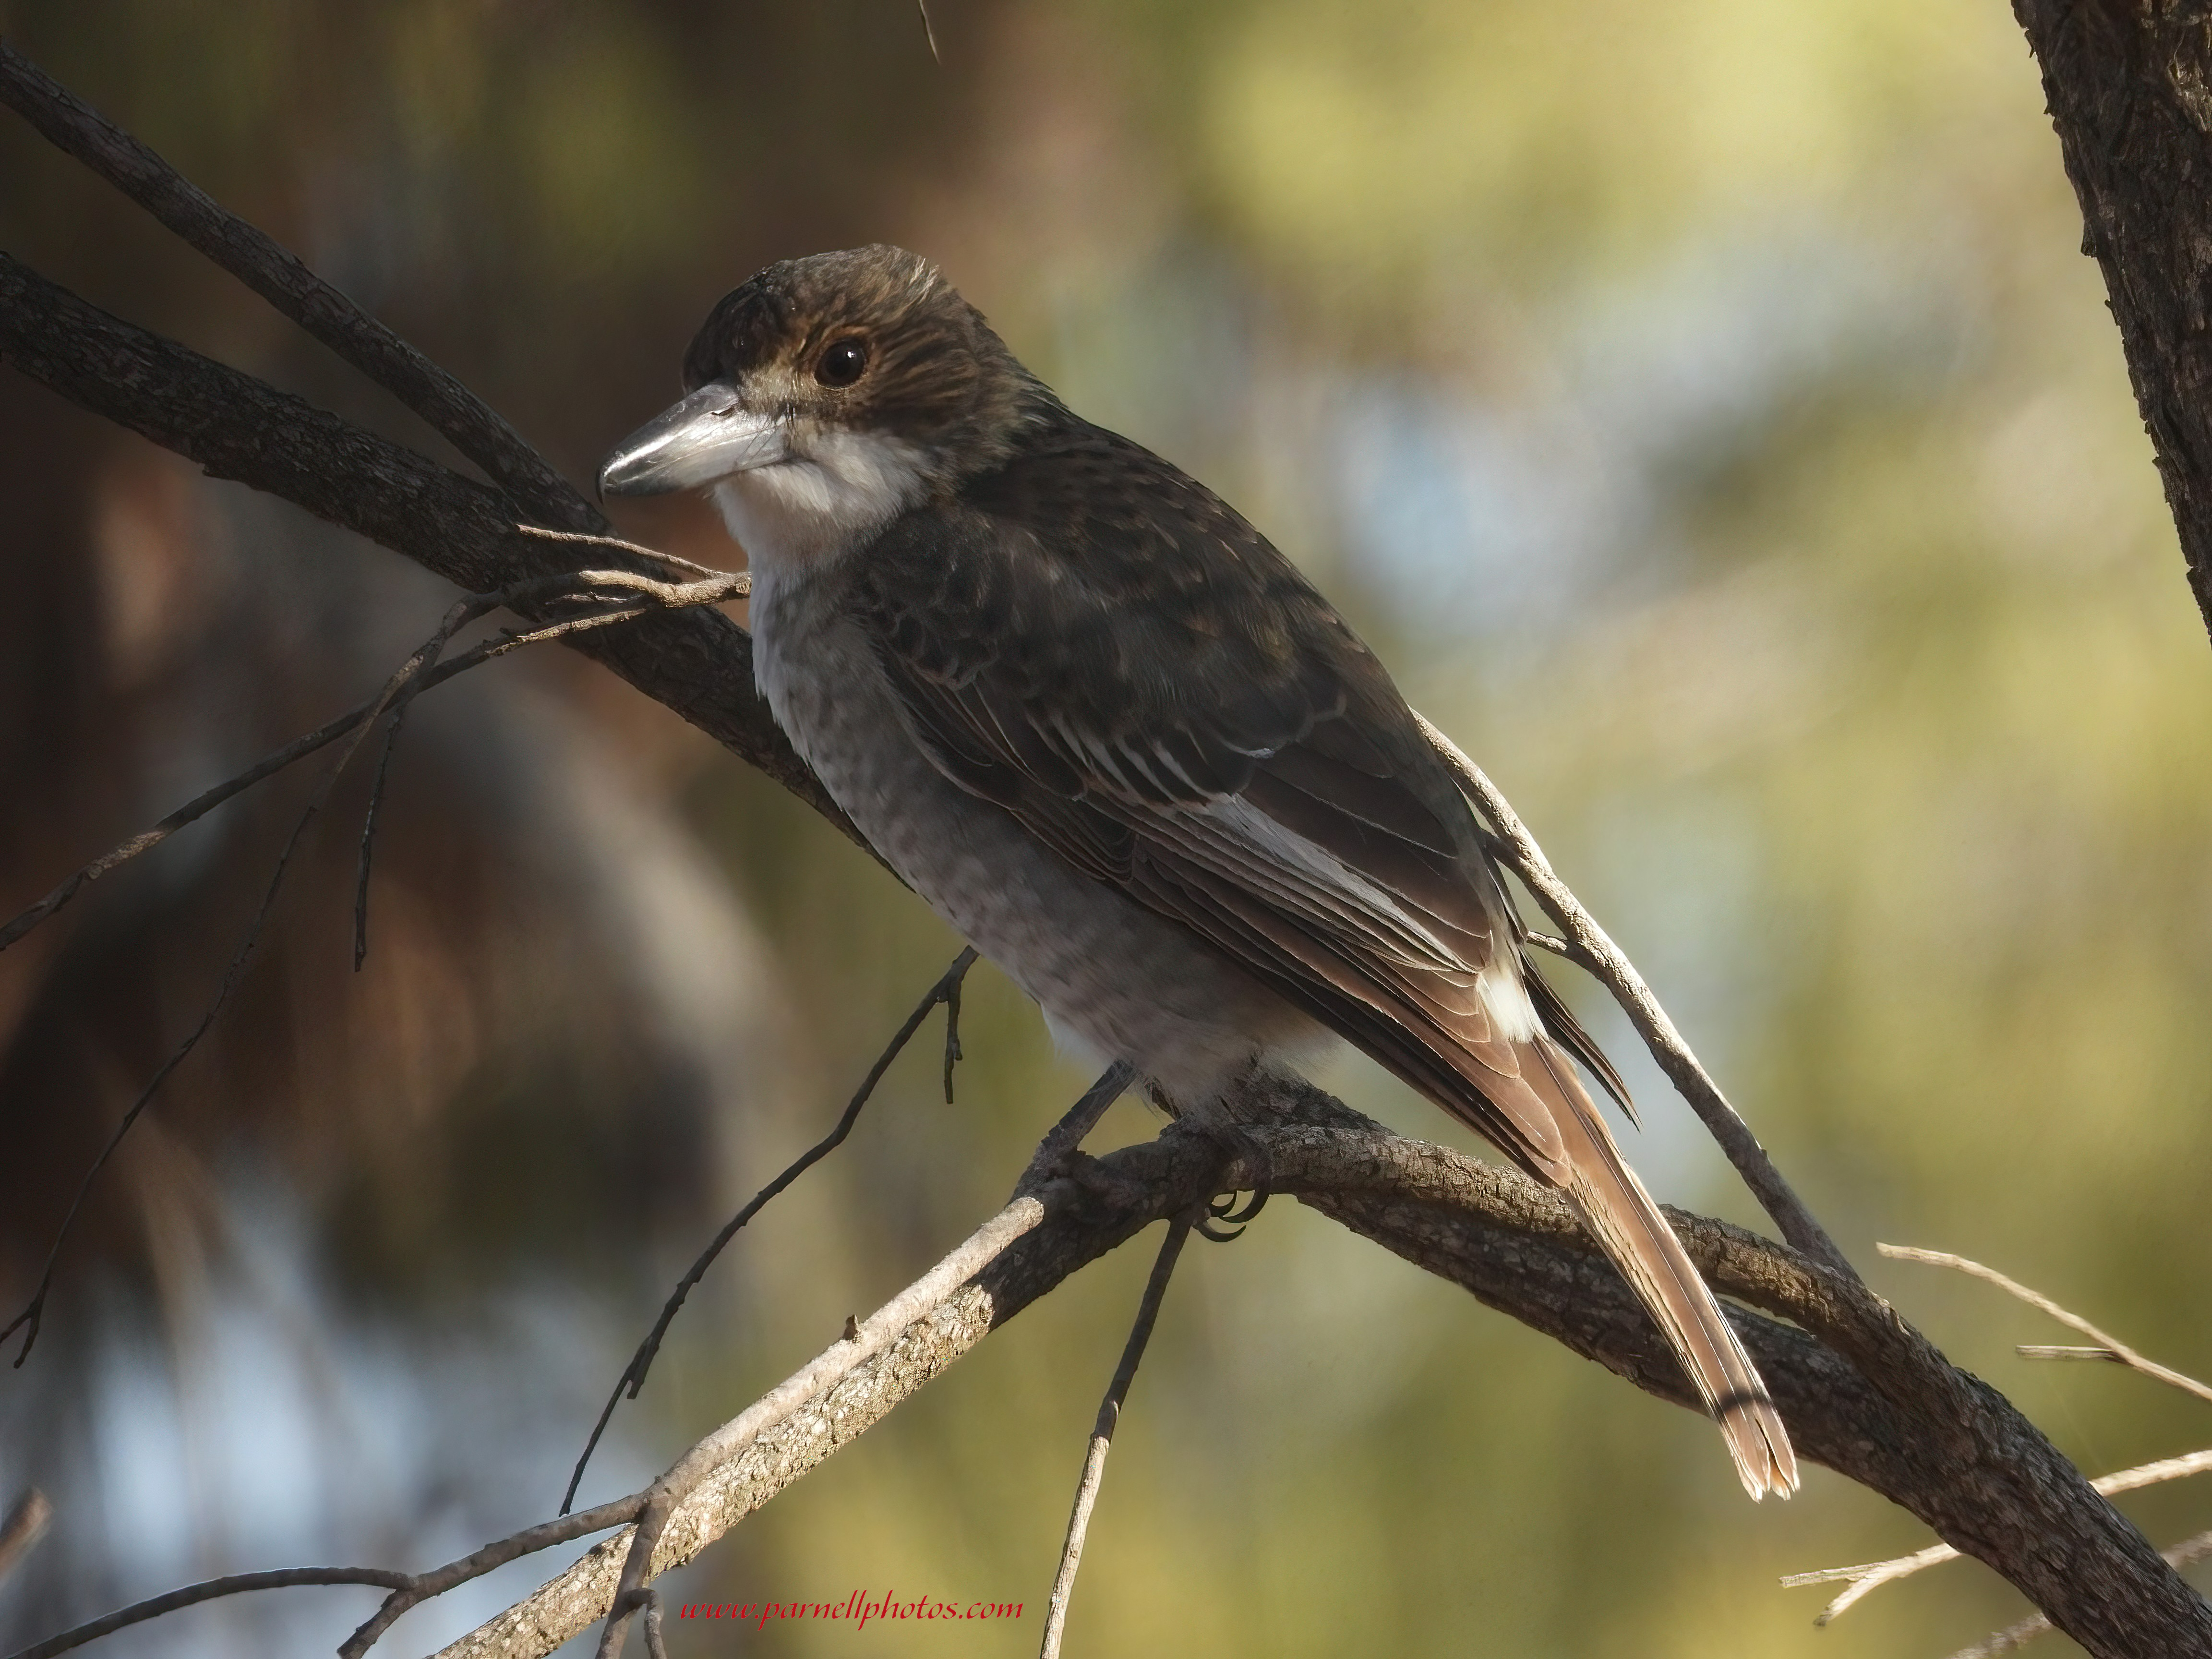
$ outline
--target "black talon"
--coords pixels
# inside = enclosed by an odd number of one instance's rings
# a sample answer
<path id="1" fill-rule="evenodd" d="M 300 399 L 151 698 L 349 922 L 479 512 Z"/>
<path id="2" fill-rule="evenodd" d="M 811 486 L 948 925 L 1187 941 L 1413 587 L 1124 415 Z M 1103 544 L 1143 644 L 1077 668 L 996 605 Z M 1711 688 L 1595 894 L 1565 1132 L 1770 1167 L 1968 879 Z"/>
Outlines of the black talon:
<path id="1" fill-rule="evenodd" d="M 1249 1222 L 1263 1211 L 1270 1195 L 1269 1188 L 1264 1184 L 1253 1189 L 1250 1202 L 1241 1209 L 1237 1206 L 1234 1192 L 1218 1195 L 1207 1205 L 1208 1214 L 1216 1220 L 1231 1225 L 1240 1225 Z"/>
<path id="2" fill-rule="evenodd" d="M 1194 1231 L 1200 1237 L 1211 1242 L 1220 1243 L 1230 1243 L 1242 1237 L 1245 1229 L 1240 1226 L 1228 1231 L 1220 1230 L 1210 1213 L 1207 1217 L 1200 1219 L 1194 1224 Z"/>

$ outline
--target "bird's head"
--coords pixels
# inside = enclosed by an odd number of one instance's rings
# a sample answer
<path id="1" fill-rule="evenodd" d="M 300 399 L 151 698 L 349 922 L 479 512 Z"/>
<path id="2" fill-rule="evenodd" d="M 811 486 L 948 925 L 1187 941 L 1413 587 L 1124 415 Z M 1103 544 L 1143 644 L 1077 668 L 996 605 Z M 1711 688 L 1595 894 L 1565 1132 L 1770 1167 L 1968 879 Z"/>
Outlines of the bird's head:
<path id="1" fill-rule="evenodd" d="M 756 540 L 842 544 L 932 494 L 1001 463 L 1025 426 L 1053 400 L 931 262 L 896 247 L 876 246 L 780 262 L 761 270 L 718 303 L 687 349 L 683 372 L 688 395 L 617 447 L 599 473 L 602 495 L 647 495 L 712 485 L 734 532 L 758 555 Z"/>

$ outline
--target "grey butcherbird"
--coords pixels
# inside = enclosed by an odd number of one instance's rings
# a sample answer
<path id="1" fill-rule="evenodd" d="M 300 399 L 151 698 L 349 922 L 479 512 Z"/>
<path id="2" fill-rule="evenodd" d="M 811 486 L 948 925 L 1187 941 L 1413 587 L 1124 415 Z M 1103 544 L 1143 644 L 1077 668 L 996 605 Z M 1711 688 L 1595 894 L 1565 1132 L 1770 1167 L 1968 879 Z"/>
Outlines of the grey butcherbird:
<path id="1" fill-rule="evenodd" d="M 751 562 L 757 678 L 780 724 L 861 833 L 920 895 L 1041 1003 L 1058 1035 L 1136 1069 L 1180 1108 L 1203 1111 L 1247 1070 L 1335 1034 L 1348 1039 L 1568 1198 L 1645 1304 L 1721 1428 L 1748 1492 L 1788 1495 L 1798 1480 L 1785 1428 L 1735 1334 L 1605 1127 L 1569 1054 L 1619 1092 L 1613 1069 L 1528 963 L 1469 808 L 1384 669 L 1317 592 L 1237 513 L 1170 464 L 1070 412 L 923 258 L 878 246 L 775 264 L 717 305 L 685 356 L 686 397 L 615 450 L 599 475 L 603 493 L 641 495 L 707 485 Z"/>

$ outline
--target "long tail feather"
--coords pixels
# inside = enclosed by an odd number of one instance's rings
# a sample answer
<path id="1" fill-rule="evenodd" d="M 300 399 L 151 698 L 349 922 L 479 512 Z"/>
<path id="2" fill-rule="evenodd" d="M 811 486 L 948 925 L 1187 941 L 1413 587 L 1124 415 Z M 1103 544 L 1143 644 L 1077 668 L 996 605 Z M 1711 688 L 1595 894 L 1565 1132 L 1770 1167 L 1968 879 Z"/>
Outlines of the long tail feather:
<path id="1" fill-rule="evenodd" d="M 1563 1050 L 1540 1035 L 1526 1045 L 1522 1076 L 1551 1106 L 1563 1139 L 1568 1170 L 1565 1190 L 1588 1226 L 1648 1308 L 1723 1434 L 1746 1489 L 1755 1500 L 1770 1493 L 1786 1498 L 1798 1487 L 1797 1465 L 1785 1428 L 1749 1356 L 1654 1201 L 1626 1162 Z"/>

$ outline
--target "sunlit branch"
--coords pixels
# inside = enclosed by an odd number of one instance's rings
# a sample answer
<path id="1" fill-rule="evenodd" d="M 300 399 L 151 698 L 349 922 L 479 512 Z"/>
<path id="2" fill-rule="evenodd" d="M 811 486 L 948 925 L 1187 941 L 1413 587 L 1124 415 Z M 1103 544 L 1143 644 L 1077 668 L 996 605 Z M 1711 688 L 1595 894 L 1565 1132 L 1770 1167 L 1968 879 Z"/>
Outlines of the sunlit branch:
<path id="1" fill-rule="evenodd" d="M 560 1506 L 563 1514 L 569 1510 L 586 1468 L 621 1399 L 636 1399 L 666 1333 L 690 1293 L 731 1240 L 763 1208 L 815 1164 L 844 1142 L 886 1071 L 940 1001 L 947 1007 L 945 1086 L 950 1104 L 952 1068 L 957 1052 L 958 990 L 978 956 L 972 947 L 964 949 L 921 999 L 875 1060 L 832 1130 L 768 1183 L 722 1227 L 672 1291 L 650 1332 L 637 1348 L 601 1410 L 574 1468 Z"/>

